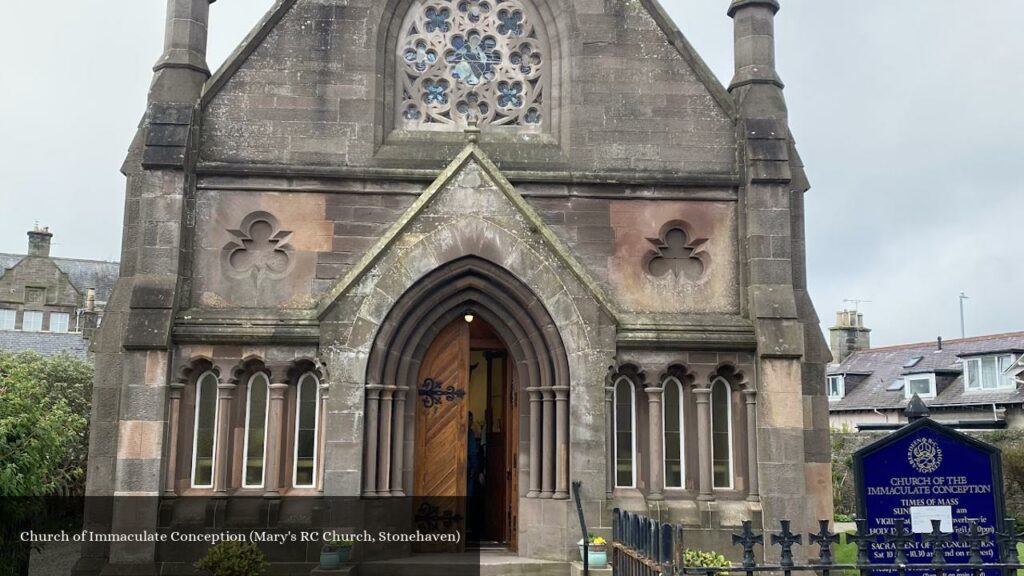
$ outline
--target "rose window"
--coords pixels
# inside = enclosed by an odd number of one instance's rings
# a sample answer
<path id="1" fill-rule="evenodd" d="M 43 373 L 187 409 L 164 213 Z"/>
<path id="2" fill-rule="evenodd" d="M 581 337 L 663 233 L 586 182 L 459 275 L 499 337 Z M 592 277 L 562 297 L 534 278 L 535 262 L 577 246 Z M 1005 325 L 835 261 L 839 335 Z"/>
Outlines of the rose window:
<path id="1" fill-rule="evenodd" d="M 416 0 L 405 19 L 398 47 L 398 127 L 406 129 L 462 130 L 471 125 L 512 127 L 529 131 L 541 131 L 546 114 L 544 97 L 547 53 L 543 33 L 535 24 L 534 12 L 521 0 Z"/>

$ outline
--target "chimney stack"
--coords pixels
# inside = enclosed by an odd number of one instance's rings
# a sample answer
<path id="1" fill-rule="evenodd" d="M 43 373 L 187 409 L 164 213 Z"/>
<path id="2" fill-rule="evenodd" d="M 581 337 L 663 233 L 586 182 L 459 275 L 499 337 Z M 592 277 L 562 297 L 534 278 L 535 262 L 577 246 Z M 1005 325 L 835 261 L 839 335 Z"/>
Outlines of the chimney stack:
<path id="1" fill-rule="evenodd" d="M 37 224 L 32 231 L 28 232 L 29 241 L 28 248 L 28 255 L 49 258 L 51 241 L 53 234 L 45 227 L 40 228 Z"/>
<path id="2" fill-rule="evenodd" d="M 853 352 L 870 348 L 870 334 L 871 330 L 864 327 L 864 318 L 862 313 L 854 310 L 843 310 L 836 313 L 836 325 L 830 328 L 831 349 L 834 363 L 840 363 L 850 356 Z"/>

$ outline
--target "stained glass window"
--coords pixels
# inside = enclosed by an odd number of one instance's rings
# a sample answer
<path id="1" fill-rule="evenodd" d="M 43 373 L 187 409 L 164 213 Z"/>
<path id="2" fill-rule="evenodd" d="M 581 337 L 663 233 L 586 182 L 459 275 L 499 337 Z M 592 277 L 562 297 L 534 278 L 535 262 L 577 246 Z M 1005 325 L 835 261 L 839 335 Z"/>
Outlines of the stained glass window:
<path id="1" fill-rule="evenodd" d="M 405 18 L 398 45 L 398 91 L 397 126 L 405 129 L 462 130 L 471 124 L 514 127 L 525 131 L 540 131 L 545 119 L 545 79 L 548 53 L 543 32 L 537 25 L 535 14 L 527 0 L 416 0 Z"/>
<path id="2" fill-rule="evenodd" d="M 615 385 L 614 397 L 615 443 L 616 487 L 635 487 L 635 464 L 634 460 L 635 448 L 635 421 L 634 388 L 632 383 L 626 378 L 620 378 Z"/>
<path id="3" fill-rule="evenodd" d="M 671 488 L 684 488 L 683 429 L 683 395 L 681 383 L 676 378 L 671 378 L 665 381 L 663 401 L 664 448 L 665 468 L 665 486 Z"/>

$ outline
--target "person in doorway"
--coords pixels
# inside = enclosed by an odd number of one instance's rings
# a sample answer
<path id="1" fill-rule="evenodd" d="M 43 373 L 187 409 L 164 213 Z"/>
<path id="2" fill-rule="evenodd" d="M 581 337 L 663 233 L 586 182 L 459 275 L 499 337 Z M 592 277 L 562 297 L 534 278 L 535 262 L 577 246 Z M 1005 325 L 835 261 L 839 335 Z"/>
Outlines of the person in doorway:
<path id="1" fill-rule="evenodd" d="M 467 535 L 470 540 L 478 540 L 481 531 L 483 518 L 482 517 L 482 481 L 484 466 L 484 456 L 479 436 L 477 432 L 474 415 L 471 411 L 468 416 L 467 463 L 467 502 L 469 510 L 469 517 Z"/>

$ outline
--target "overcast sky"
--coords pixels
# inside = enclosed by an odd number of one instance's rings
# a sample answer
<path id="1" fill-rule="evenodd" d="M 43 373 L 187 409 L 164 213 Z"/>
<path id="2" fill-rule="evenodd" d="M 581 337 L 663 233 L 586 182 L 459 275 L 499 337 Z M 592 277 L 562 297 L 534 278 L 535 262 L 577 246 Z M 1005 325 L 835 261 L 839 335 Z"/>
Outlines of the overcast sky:
<path id="1" fill-rule="evenodd" d="M 956 0 L 784 0 L 778 23 L 779 72 L 786 84 L 793 128 L 813 186 L 807 197 L 810 289 L 826 329 L 845 299 L 860 299 L 876 346 L 959 336 L 958 293 L 967 291 L 967 335 L 1024 330 L 1024 251 L 1021 247 L 1024 202 L 1022 74 L 1024 1 L 989 0 L 967 3 Z M 8 3 L 0 27 L 4 71 L 0 84 L 0 175 L 0 252 L 25 252 L 27 231 L 36 221 L 53 229 L 55 256 L 113 260 L 118 258 L 125 183 L 118 170 L 143 109 L 152 67 L 162 49 L 164 0 L 53 0 Z M 664 5 L 722 82 L 728 84 L 732 70 L 732 27 L 725 13 L 729 0 L 663 0 Z M 216 68 L 273 2 L 269 0 L 221 0 L 212 6 L 210 66 Z"/>

